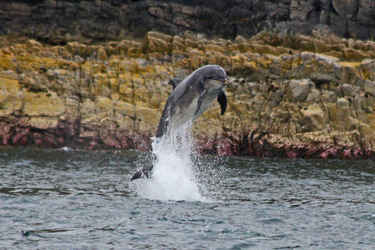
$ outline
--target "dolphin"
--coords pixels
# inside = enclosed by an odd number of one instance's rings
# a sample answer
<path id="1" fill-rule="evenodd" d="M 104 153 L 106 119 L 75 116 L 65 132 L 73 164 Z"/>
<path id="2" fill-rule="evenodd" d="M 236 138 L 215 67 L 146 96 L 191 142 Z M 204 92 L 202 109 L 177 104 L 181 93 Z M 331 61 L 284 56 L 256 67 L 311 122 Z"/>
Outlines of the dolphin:
<path id="1" fill-rule="evenodd" d="M 218 65 L 207 65 L 197 69 L 180 82 L 179 79 L 173 78 L 169 83 L 173 86 L 173 90 L 168 98 L 161 117 L 156 133 L 156 138 L 160 138 L 166 136 L 170 136 L 172 131 L 180 127 L 188 122 L 196 120 L 200 115 L 208 109 L 210 105 L 216 98 L 219 103 L 221 108 L 221 116 L 225 113 L 227 105 L 227 99 L 224 91 L 228 78 L 224 69 Z M 149 178 L 151 175 L 152 167 L 138 170 L 131 179 L 132 180 L 145 177 Z"/>
<path id="2" fill-rule="evenodd" d="M 224 69 L 217 65 L 206 65 L 196 70 L 178 84 L 175 78 L 169 82 L 175 87 L 168 99 L 163 111 L 156 133 L 156 138 L 161 137 L 174 128 L 177 128 L 189 121 L 193 121 L 199 117 L 203 112 L 207 110 L 212 102 L 217 98 L 221 108 L 222 116 L 225 112 L 227 104 L 227 99 L 223 89 L 227 80 L 227 75 Z"/>

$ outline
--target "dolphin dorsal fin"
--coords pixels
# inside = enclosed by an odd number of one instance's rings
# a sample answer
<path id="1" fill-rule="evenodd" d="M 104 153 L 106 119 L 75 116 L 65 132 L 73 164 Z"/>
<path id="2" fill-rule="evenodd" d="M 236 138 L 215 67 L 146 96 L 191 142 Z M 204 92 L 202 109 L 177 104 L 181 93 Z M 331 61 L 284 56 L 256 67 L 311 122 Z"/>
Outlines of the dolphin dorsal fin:
<path id="1" fill-rule="evenodd" d="M 182 83 L 182 79 L 181 79 L 177 77 L 171 79 L 170 80 L 168 83 L 168 84 L 172 85 L 172 86 L 174 90 L 181 81 Z"/>
<path id="2" fill-rule="evenodd" d="M 227 98 L 224 92 L 225 91 L 221 91 L 218 96 L 217 99 L 220 105 L 221 109 L 221 115 L 223 115 L 225 113 L 227 105 Z"/>

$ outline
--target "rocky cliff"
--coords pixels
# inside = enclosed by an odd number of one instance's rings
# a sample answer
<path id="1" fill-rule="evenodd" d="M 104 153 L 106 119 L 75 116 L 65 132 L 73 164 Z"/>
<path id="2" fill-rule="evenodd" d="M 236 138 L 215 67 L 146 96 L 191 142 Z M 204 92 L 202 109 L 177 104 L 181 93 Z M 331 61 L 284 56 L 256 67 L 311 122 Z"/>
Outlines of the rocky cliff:
<path id="1" fill-rule="evenodd" d="M 375 137 L 375 42 L 340 38 L 324 30 L 314 30 L 311 36 L 281 33 L 261 32 L 250 38 L 237 36 L 235 40 L 209 39 L 203 35 L 186 32 L 182 35 L 171 35 L 155 32 L 148 32 L 143 39 L 113 41 L 94 44 L 74 41 L 61 45 L 45 44 L 29 38 L 5 36 L 0 38 L 0 143 L 4 145 L 35 145 L 52 147 L 77 146 L 95 149 L 103 147 L 148 150 L 164 104 L 171 90 L 168 81 L 173 77 L 184 77 L 196 68 L 205 64 L 220 64 L 227 70 L 232 82 L 227 90 L 229 106 L 225 116 L 220 116 L 217 103 L 197 121 L 194 131 L 199 150 L 206 153 L 269 156 L 306 157 L 341 157 L 348 158 L 373 156 Z"/>
<path id="2" fill-rule="evenodd" d="M 202 33 L 212 36 L 233 39 L 238 35 L 249 37 L 266 29 L 274 29 L 285 32 L 310 34 L 313 29 L 323 25 L 329 28 L 338 35 L 348 38 L 374 39 L 375 29 L 375 1 L 371 0 L 283 0 L 279 1 L 267 0 L 238 0 L 234 1 L 222 0 L 91 0 L 10 0 L 0 0 L 0 34 L 25 35 L 36 40 L 53 44 L 64 44 L 71 41 L 92 42 L 128 39 L 130 37 L 142 37 L 150 30 L 158 31 L 174 35 L 178 35 L 186 31 Z"/>

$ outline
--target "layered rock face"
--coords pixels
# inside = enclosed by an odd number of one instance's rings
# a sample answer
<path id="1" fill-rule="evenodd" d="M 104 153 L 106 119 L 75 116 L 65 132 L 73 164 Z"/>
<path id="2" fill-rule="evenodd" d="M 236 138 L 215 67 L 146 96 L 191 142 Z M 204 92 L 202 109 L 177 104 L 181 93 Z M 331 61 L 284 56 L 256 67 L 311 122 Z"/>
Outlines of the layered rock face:
<path id="1" fill-rule="evenodd" d="M 26 35 L 30 38 L 54 44 L 64 44 L 73 40 L 83 42 L 118 40 L 127 39 L 131 36 L 143 37 L 147 31 L 153 30 L 175 35 L 188 31 L 204 33 L 213 36 L 233 39 L 238 35 L 249 37 L 265 29 L 274 29 L 285 32 L 296 32 L 310 34 L 313 29 L 324 24 L 337 34 L 348 38 L 373 39 L 375 32 L 375 4 L 373 0 L 284 0 L 280 1 L 266 0 L 239 0 L 235 1 L 221 0 L 159 0 L 73 0 L 20 0 L 6 1 L 2 0 L 0 6 L 0 34 Z"/>
<path id="2" fill-rule="evenodd" d="M 248 40 L 238 35 L 235 40 L 211 39 L 190 33 L 179 36 L 175 36 L 149 31 L 143 40 L 122 40 L 93 45 L 71 41 L 65 45 L 47 45 L 28 38 L 12 40 L 8 35 L 0 39 L 0 143 L 4 145 L 35 145 L 53 147 L 69 146 L 96 149 L 103 148 L 115 148 L 148 150 L 166 100 L 171 90 L 168 81 L 174 77 L 183 77 L 204 64 L 219 64 L 227 70 L 232 82 L 227 89 L 228 99 L 228 110 L 224 116 L 220 116 L 218 103 L 195 122 L 194 131 L 199 151 L 206 153 L 267 156 L 308 157 L 341 157 L 348 158 L 372 156 L 374 151 L 375 131 L 375 42 L 339 38 L 332 34 L 314 30 L 313 36 L 296 35 L 262 32 Z"/>

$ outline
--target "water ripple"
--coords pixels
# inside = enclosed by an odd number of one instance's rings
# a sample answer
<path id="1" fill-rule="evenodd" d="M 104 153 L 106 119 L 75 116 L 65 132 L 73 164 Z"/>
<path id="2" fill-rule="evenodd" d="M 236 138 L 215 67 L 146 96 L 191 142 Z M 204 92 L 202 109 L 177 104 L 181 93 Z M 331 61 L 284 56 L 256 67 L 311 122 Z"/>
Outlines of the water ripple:
<path id="1" fill-rule="evenodd" d="M 375 244 L 375 165 L 373 161 L 307 160 L 228 158 L 201 157 L 197 160 L 196 177 L 203 196 L 208 201 L 163 201 L 146 199 L 133 190 L 128 181 L 141 157 L 149 156 L 135 152 L 92 152 L 67 150 L 13 149 L 0 149 L 0 249 L 156 249 L 351 249 L 371 249 Z"/>

